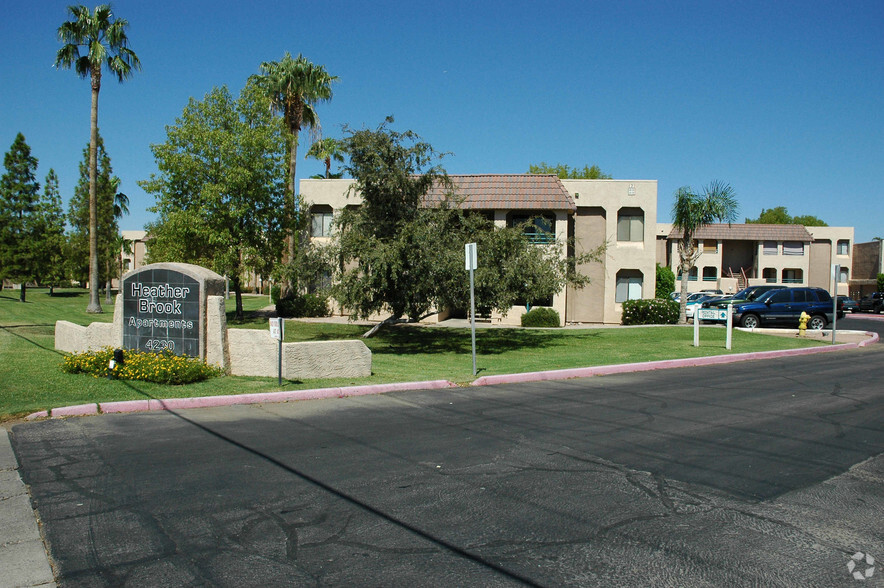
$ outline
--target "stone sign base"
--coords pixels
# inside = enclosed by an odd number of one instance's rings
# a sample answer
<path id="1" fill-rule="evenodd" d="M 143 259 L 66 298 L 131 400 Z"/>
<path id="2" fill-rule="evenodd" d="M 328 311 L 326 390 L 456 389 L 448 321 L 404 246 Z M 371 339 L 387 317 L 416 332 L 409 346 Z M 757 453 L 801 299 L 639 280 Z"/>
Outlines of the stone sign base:
<path id="1" fill-rule="evenodd" d="M 241 329 L 227 329 L 224 296 L 208 296 L 206 306 L 206 361 L 211 365 L 220 366 L 231 375 L 246 376 L 278 377 L 278 341 L 270 337 L 269 330 Z M 282 377 L 289 380 L 298 380 L 343 377 L 365 377 L 371 375 L 371 352 L 361 340 L 283 343 Z M 91 323 L 88 327 L 65 321 L 57 321 L 55 332 L 55 349 L 72 353 L 98 350 L 104 347 L 122 348 L 123 340 L 121 296 L 117 296 L 113 323 Z"/>

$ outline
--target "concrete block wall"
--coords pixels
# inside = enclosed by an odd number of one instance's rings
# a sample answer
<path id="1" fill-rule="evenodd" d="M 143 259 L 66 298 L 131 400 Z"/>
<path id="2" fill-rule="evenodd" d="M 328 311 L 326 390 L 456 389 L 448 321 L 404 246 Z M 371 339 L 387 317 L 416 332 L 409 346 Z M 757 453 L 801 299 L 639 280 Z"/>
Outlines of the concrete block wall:
<path id="1" fill-rule="evenodd" d="M 311 342 L 283 343 L 282 356 L 282 377 L 289 380 L 297 380 L 342 377 L 365 377 L 371 375 L 371 352 L 363 342 L 354 340 Z M 269 330 L 234 329 L 228 331 L 228 343 L 230 362 L 230 371 L 231 375 L 248 376 L 276 377 L 278 373 L 279 342 L 270 337 Z"/>

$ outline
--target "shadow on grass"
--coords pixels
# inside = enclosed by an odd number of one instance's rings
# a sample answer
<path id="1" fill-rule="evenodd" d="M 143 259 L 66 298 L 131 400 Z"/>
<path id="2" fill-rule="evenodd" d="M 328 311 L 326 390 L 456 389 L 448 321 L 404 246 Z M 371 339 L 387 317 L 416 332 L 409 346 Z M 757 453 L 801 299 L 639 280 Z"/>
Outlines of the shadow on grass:
<path id="1" fill-rule="evenodd" d="M 26 324 L 22 325 L 12 325 L 0 326 L 0 330 L 29 343 L 34 346 L 46 351 L 50 351 L 64 357 L 65 353 L 56 349 L 45 346 L 13 330 L 39 328 L 54 327 L 54 325 L 30 324 Z M 43 335 L 44 333 L 34 331 L 33 334 Z"/>
<path id="2" fill-rule="evenodd" d="M 372 339 L 362 340 L 371 348 L 372 353 L 397 355 L 402 354 L 415 354 L 446 353 L 459 354 L 471 352 L 471 338 L 469 329 L 455 329 L 431 328 L 407 325 L 395 325 L 380 330 Z M 477 343 L 481 348 L 481 353 L 495 355 L 513 351 L 561 346 L 573 341 L 575 337 L 587 337 L 596 338 L 600 336 L 600 332 L 586 332 L 578 335 L 572 332 L 546 330 L 542 331 L 515 329 L 485 329 L 477 332 Z M 342 332 L 317 333 L 309 340 L 335 340 L 341 338 Z M 358 337 L 366 331 L 365 327 L 349 326 L 354 336 Z"/>
<path id="3" fill-rule="evenodd" d="M 87 291 L 79 292 L 64 291 L 60 292 L 56 292 L 52 294 L 45 292 L 44 294 L 52 298 L 75 298 L 79 297 L 88 296 L 89 292 Z"/>

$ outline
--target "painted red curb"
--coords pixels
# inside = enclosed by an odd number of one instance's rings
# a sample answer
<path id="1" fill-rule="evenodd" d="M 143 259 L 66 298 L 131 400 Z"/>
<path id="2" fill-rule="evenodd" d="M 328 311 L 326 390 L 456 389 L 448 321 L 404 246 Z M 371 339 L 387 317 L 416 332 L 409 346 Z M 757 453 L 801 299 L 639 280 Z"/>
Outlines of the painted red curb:
<path id="1" fill-rule="evenodd" d="M 50 413 L 53 418 L 73 416 L 84 416 L 98 413 L 98 406 L 95 402 L 90 404 L 85 404 L 51 409 Z"/>
<path id="2" fill-rule="evenodd" d="M 197 408 L 263 403 L 276 403 L 292 401 L 343 397 L 385 393 L 394 391 L 438 389 L 457 386 L 446 380 L 431 381 L 317 389 L 278 392 L 187 398 L 137 400 L 99 403 L 99 407 L 102 413 L 120 413 Z"/>

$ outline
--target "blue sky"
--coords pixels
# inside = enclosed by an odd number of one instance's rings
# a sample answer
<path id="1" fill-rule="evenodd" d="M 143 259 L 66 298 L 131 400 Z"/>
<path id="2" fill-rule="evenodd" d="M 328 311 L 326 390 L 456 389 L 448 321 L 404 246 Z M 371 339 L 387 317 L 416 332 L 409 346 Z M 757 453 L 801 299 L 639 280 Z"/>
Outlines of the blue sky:
<path id="1" fill-rule="evenodd" d="M 884 235 L 884 115 L 884 1 L 636 2 L 405 1 L 401 2 L 121 0 L 113 3 L 116 14 L 130 21 L 129 37 L 144 69 L 123 85 L 105 76 L 100 96 L 99 123 L 115 171 L 132 203 L 122 228 L 140 228 L 153 217 L 146 209 L 155 203 L 136 184 L 157 170 L 149 146 L 161 142 L 190 97 L 202 98 L 213 86 L 227 85 L 235 94 L 261 63 L 299 52 L 340 78 L 332 102 L 318 106 L 324 136 L 341 137 L 342 125 L 374 127 L 393 114 L 397 130 L 412 129 L 447 156 L 443 163 L 450 173 L 524 173 L 532 163 L 597 164 L 616 179 L 658 179 L 658 221 L 669 222 L 673 193 L 683 184 L 699 188 L 716 178 L 733 185 L 741 206 L 740 217 L 757 217 L 763 207 L 786 206 L 792 215 L 814 214 L 834 226 L 855 226 L 858 243 Z M 59 44 L 55 34 L 72 0 L 7 1 L 0 26 L 5 50 L 0 65 L 0 148 L 5 153 L 21 131 L 40 162 L 39 179 L 55 167 L 66 202 L 72 195 L 89 132 L 89 84 L 72 73 L 51 67 Z M 298 179 L 323 171 L 322 163 L 304 159 L 306 137 L 299 150 Z"/>

